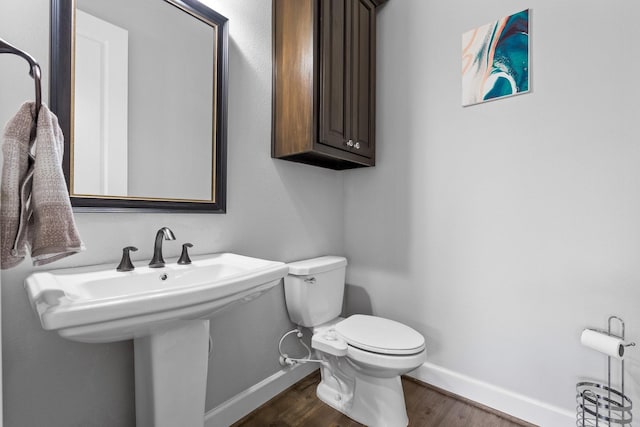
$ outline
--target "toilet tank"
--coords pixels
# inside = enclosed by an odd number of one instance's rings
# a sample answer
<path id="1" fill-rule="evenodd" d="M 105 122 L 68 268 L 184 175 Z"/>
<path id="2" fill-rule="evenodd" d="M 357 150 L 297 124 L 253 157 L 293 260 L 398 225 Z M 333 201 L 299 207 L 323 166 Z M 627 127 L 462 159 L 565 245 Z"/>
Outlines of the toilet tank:
<path id="1" fill-rule="evenodd" d="M 324 256 L 322 257 L 299 261 L 288 264 L 289 268 L 289 273 L 284 279 L 285 300 L 290 319 L 295 324 L 306 327 L 314 327 L 327 322 L 339 316 L 342 310 L 347 260 L 343 257 L 333 256 Z"/>

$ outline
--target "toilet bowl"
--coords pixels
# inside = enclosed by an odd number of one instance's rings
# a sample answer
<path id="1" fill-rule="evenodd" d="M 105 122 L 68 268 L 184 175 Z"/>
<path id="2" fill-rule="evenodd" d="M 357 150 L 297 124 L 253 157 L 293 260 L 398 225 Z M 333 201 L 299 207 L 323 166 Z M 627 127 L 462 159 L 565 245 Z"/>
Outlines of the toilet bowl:
<path id="1" fill-rule="evenodd" d="M 347 262 L 343 257 L 326 256 L 289 264 L 289 275 L 285 277 L 285 298 L 290 318 L 295 324 L 312 329 L 312 345 L 321 364 L 321 381 L 317 389 L 317 396 L 324 402 L 358 422 L 373 427 L 395 427 L 406 426 L 408 422 L 400 376 L 420 366 L 427 359 L 424 337 L 413 329 L 399 322 L 375 316 L 357 314 L 346 318 L 340 317 L 344 292 L 344 281 Z"/>

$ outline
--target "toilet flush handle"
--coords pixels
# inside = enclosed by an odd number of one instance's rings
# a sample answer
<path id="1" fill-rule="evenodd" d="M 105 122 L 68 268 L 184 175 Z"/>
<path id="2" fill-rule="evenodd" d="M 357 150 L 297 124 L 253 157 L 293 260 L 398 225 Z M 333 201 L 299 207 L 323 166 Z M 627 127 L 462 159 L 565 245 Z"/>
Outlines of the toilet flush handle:
<path id="1" fill-rule="evenodd" d="M 310 284 L 315 284 L 316 282 L 316 278 L 314 277 L 308 277 L 304 279 L 304 282 Z"/>

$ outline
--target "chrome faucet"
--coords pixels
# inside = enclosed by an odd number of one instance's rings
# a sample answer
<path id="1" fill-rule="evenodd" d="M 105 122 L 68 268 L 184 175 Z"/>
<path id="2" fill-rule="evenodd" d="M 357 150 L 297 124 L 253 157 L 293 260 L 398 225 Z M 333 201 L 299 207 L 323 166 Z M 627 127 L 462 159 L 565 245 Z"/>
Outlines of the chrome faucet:
<path id="1" fill-rule="evenodd" d="M 162 246 L 163 240 L 175 240 L 175 236 L 173 232 L 167 227 L 163 227 L 158 230 L 155 238 L 154 251 L 153 257 L 149 265 L 152 268 L 159 268 L 164 266 L 165 262 L 163 258 L 162 250 Z"/>

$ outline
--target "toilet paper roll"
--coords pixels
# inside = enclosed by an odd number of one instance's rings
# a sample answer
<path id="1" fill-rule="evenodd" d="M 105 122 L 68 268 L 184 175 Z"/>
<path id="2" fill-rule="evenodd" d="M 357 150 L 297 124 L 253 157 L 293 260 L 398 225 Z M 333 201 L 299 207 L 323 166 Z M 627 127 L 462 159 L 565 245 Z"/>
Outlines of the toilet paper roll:
<path id="1" fill-rule="evenodd" d="M 615 358 L 619 360 L 623 360 L 625 350 L 624 343 L 621 339 L 607 334 L 605 333 L 590 329 L 586 329 L 582 332 L 581 339 L 581 344 L 588 347 Z"/>

